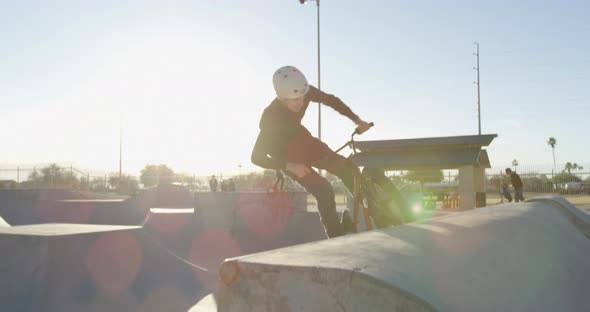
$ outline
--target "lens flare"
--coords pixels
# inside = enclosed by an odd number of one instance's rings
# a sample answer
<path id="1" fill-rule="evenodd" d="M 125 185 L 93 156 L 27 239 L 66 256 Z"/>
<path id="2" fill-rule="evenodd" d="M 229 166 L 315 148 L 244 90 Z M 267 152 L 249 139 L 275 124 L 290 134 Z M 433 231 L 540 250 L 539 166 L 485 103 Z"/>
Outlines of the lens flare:
<path id="1" fill-rule="evenodd" d="M 413 213 L 416 214 L 420 214 L 423 210 L 423 208 L 421 204 L 420 203 L 416 203 L 412 208 Z"/>

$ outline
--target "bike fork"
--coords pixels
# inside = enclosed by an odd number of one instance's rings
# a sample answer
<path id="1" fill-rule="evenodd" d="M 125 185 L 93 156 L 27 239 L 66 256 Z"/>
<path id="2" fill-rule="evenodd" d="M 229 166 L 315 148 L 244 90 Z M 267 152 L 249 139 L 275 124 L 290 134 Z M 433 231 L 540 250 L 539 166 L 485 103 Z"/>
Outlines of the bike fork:
<path id="1" fill-rule="evenodd" d="M 353 211 L 353 222 L 354 232 L 358 233 L 359 214 L 359 210 L 362 209 L 365 222 L 365 227 L 367 231 L 372 230 L 372 225 L 370 219 L 370 213 L 368 207 L 366 207 L 364 203 L 365 195 L 361 188 L 362 182 L 362 176 L 359 174 L 355 174 L 354 179 Z"/>

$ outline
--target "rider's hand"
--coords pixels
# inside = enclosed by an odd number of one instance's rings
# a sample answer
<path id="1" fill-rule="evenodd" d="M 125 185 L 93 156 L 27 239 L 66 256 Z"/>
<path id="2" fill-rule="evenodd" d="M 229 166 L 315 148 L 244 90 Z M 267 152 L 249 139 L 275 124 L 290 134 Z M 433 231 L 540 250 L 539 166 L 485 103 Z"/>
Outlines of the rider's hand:
<path id="1" fill-rule="evenodd" d="M 290 162 L 286 164 L 286 170 L 290 172 L 299 178 L 302 178 L 311 173 L 311 168 L 305 165 L 297 163 L 290 163 Z"/>
<path id="2" fill-rule="evenodd" d="M 354 121 L 357 126 L 356 132 L 357 134 L 361 134 L 370 129 L 372 125 L 371 124 L 366 122 L 359 118 L 360 119 L 358 119 Z"/>

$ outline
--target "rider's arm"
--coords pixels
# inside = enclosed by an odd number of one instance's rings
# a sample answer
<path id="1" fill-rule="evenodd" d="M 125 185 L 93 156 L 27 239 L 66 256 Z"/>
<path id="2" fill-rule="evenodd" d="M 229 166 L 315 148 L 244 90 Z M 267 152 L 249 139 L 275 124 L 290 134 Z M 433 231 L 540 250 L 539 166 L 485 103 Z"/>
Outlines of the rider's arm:
<path id="1" fill-rule="evenodd" d="M 251 155 L 251 159 L 252 163 L 263 168 L 268 169 L 285 169 L 286 165 L 286 161 L 275 156 L 275 158 L 269 156 L 270 151 L 272 146 L 277 143 L 273 137 L 272 132 L 261 129 L 256 141 L 254 148 Z"/>
<path id="2" fill-rule="evenodd" d="M 251 156 L 251 161 L 256 165 L 266 169 L 284 169 L 286 166 L 286 160 L 284 148 L 284 141 L 282 128 L 283 124 L 282 120 L 275 109 L 266 109 L 261 118 L 259 126 L 260 130 L 254 147 Z"/>
<path id="3" fill-rule="evenodd" d="M 345 103 L 337 97 L 331 94 L 328 94 L 310 85 L 309 91 L 307 92 L 306 97 L 311 101 L 323 104 L 330 107 L 341 114 L 347 117 L 351 120 L 358 124 L 358 122 L 360 119 Z"/>

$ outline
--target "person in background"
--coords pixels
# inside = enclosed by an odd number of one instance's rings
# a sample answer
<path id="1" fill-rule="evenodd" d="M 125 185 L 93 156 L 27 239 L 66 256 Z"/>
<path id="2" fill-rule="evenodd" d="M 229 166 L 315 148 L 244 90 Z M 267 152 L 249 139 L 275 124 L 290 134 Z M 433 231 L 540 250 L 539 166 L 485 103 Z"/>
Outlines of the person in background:
<path id="1" fill-rule="evenodd" d="M 511 183 L 514 189 L 514 198 L 515 202 L 523 201 L 524 203 L 523 190 L 523 184 L 519 176 L 516 172 L 514 172 L 509 168 L 505 168 L 505 173 L 510 177 Z"/>
<path id="2" fill-rule="evenodd" d="M 210 190 L 212 192 L 217 192 L 218 184 L 218 182 L 215 175 L 212 175 L 212 176 L 209 182 Z"/>
<path id="3" fill-rule="evenodd" d="M 233 178 L 230 178 L 228 182 L 228 192 L 235 192 L 236 190 L 236 186 L 234 181 Z"/>

